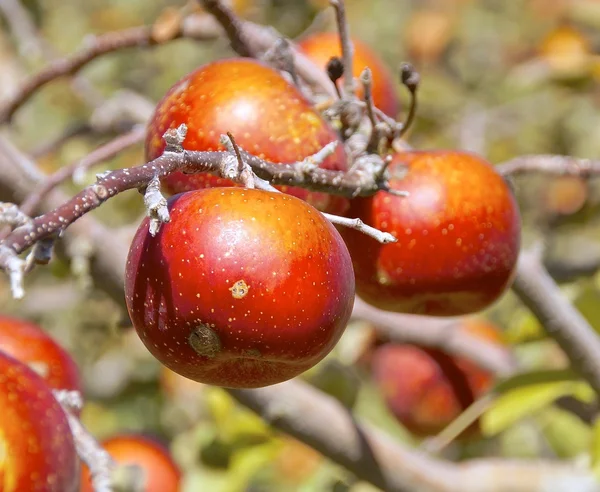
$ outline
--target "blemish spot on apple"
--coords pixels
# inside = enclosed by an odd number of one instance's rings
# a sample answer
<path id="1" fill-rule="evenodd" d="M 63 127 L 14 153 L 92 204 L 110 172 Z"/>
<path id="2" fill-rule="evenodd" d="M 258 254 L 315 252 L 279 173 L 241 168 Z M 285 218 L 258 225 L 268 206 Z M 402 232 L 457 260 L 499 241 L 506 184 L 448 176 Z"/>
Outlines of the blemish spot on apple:
<path id="1" fill-rule="evenodd" d="M 212 358 L 220 352 L 222 347 L 218 336 L 208 325 L 200 324 L 193 329 L 188 338 L 188 342 L 195 352 L 202 356 Z"/>
<path id="2" fill-rule="evenodd" d="M 251 349 L 245 350 L 243 351 L 244 355 L 251 357 L 261 357 L 262 354 L 261 353 L 258 349 L 253 348 Z"/>
<path id="3" fill-rule="evenodd" d="M 232 297 L 236 299 L 241 299 L 245 297 L 248 293 L 250 287 L 246 283 L 244 280 L 239 280 L 229 289 L 232 293 Z"/>

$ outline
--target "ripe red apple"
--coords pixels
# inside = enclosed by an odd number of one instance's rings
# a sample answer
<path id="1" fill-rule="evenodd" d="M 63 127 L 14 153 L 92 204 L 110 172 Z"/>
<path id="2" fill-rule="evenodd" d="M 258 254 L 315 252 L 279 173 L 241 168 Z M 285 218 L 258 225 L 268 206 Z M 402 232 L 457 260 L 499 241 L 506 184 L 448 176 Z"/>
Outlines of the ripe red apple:
<path id="1" fill-rule="evenodd" d="M 392 234 L 399 240 L 395 243 L 382 245 L 371 238 L 354 230 L 344 229 L 342 233 L 351 254 L 355 271 L 357 293 L 366 301 L 379 308 L 391 311 L 439 316 L 450 316 L 472 313 L 486 308 L 500 297 L 512 280 L 518 256 L 520 243 L 520 218 L 517 204 L 509 187 L 488 162 L 473 154 L 456 151 L 415 151 L 396 154 L 389 168 L 391 188 L 410 192 L 410 197 L 398 197 L 382 191 L 372 197 L 353 199 L 348 215 L 360 218 L 367 224 Z M 405 170 L 404 165 L 409 166 L 406 176 L 402 177 Z"/>
<path id="2" fill-rule="evenodd" d="M 78 369 L 71 356 L 55 341 L 37 325 L 28 321 L 7 316 L 0 315 L 0 351 L 9 355 L 28 365 L 44 378 L 49 386 L 55 389 L 62 389 L 76 391 L 81 391 L 81 382 Z"/>
<path id="3" fill-rule="evenodd" d="M 79 478 L 79 462 L 72 436 L 66 416 L 45 381 L 27 366 L 6 354 L 0 352 L 0 488 L 3 492 L 16 491 L 73 492 L 78 488 Z"/>
<path id="4" fill-rule="evenodd" d="M 167 129 L 175 128 L 184 123 L 189 127 L 184 145 L 184 149 L 202 151 L 224 150 L 219 141 L 220 135 L 231 131 L 240 147 L 272 163 L 289 163 L 301 160 L 315 153 L 328 143 L 340 139 L 335 131 L 311 106 L 296 87 L 287 82 L 277 71 L 258 61 L 249 59 L 229 59 L 212 62 L 199 68 L 175 84 L 158 105 L 149 126 L 146 142 L 146 156 L 149 161 L 161 155 L 165 146 L 162 136 Z M 164 185 L 171 194 L 205 187 L 232 186 L 233 182 L 206 174 L 186 175 L 177 171 L 164 179 Z M 306 200 L 321 210 L 340 214 L 348 207 L 346 198 L 284 186 L 280 190 Z M 341 143 L 333 154 L 324 161 L 321 167 L 332 170 L 347 170 L 347 162 Z"/>
<path id="5" fill-rule="evenodd" d="M 354 278 L 349 254 L 337 230 L 312 206 L 290 195 L 238 188 L 213 188 L 194 191 L 173 197 L 169 203 L 171 221 L 163 225 L 156 237 L 149 236 L 147 219 L 142 223 L 132 242 L 126 267 L 125 294 L 130 317 L 142 341 L 158 360 L 177 373 L 199 382 L 226 387 L 259 387 L 285 381 L 307 370 L 329 353 L 343 332 L 352 310 L 354 295 Z"/>
<path id="6" fill-rule="evenodd" d="M 118 465 L 135 465 L 141 468 L 144 492 L 180 492 L 181 473 L 178 466 L 172 459 L 168 450 L 156 441 L 142 435 L 126 434 L 115 436 L 103 441 L 101 445 Z M 93 492 L 88 466 L 83 466 L 81 476 L 81 492 Z"/>
<path id="7" fill-rule="evenodd" d="M 423 437 L 437 434 L 449 424 L 486 391 L 490 388 L 493 382 L 493 376 L 468 360 L 451 356 L 439 350 L 419 347 L 414 345 L 386 344 L 376 349 L 372 358 L 372 375 L 390 410 L 403 426 L 416 435 Z M 501 343 L 500 333 L 495 326 L 483 320 L 463 320 L 457 328 L 494 343 Z M 478 430 L 478 423 L 475 423 L 462 434 L 463 438 L 474 437 Z"/>
<path id="8" fill-rule="evenodd" d="M 355 78 L 359 77 L 365 67 L 370 67 L 372 74 L 372 91 L 374 104 L 385 113 L 392 117 L 396 117 L 399 111 L 399 102 L 397 92 L 398 85 L 393 76 L 379 56 L 365 43 L 353 37 L 354 56 L 353 61 L 353 74 Z M 315 64 L 324 69 L 328 61 L 335 56 L 341 56 L 341 49 L 338 33 L 318 33 L 303 39 L 298 45 L 301 51 L 311 59 Z M 361 86 L 357 83 L 357 94 L 363 98 L 363 91 Z"/>

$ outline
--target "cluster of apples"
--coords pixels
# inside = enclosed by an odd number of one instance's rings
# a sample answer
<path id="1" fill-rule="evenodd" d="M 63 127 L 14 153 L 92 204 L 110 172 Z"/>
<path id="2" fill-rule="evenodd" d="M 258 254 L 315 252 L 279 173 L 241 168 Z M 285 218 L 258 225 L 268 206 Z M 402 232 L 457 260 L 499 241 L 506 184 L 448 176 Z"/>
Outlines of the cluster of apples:
<path id="1" fill-rule="evenodd" d="M 89 473 L 80 463 L 66 413 L 53 395 L 53 390 L 65 390 L 81 392 L 81 380 L 77 366 L 69 354 L 39 326 L 31 322 L 7 316 L 0 316 L 0 490 L 64 492 L 92 491 Z M 140 468 L 140 481 L 148 485 L 147 492 L 174 492 L 179 490 L 180 472 L 166 450 L 146 437 L 139 435 L 117 435 L 101 443 L 118 465 L 134 465 Z"/>
<path id="2" fill-rule="evenodd" d="M 127 262 L 125 293 L 130 317 L 142 341 L 155 357 L 172 370 L 195 381 L 232 388 L 252 388 L 278 383 L 299 375 L 325 357 L 339 340 L 351 315 L 355 293 L 376 307 L 396 312 L 436 316 L 458 316 L 480 311 L 496 301 L 511 282 L 520 248 L 520 219 L 517 205 L 508 185 L 489 163 L 475 155 L 453 150 L 445 151 L 408 151 L 395 153 L 388 169 L 392 188 L 410 192 L 407 198 L 381 191 L 370 197 L 351 199 L 284 186 L 281 194 L 236 187 L 230 182 L 210 175 L 174 173 L 164 179 L 163 188 L 174 195 L 169 201 L 170 219 L 154 237 L 149 234 L 148 219 L 141 224 L 133 241 Z M 146 158 L 151 161 L 164 151 L 163 132 L 186 123 L 188 130 L 184 149 L 200 151 L 224 150 L 219 141 L 220 135 L 231 131 L 240 147 L 270 162 L 281 163 L 300 161 L 340 137 L 295 86 L 267 64 L 251 59 L 232 58 L 203 65 L 175 84 L 158 105 L 150 124 L 146 142 Z M 364 44 L 355 39 L 354 77 L 367 66 L 373 71 L 373 103 L 388 115 L 396 117 L 399 107 L 396 82 L 381 60 Z M 397 243 L 383 244 L 355 230 L 334 228 L 318 211 L 343 214 L 396 236 Z M 340 52 L 337 35 L 321 34 L 305 39 L 298 47 L 320 67 Z M 342 143 L 321 167 L 345 172 L 350 166 Z M 373 370 L 407 378 L 390 369 L 399 349 L 387 347 Z"/>

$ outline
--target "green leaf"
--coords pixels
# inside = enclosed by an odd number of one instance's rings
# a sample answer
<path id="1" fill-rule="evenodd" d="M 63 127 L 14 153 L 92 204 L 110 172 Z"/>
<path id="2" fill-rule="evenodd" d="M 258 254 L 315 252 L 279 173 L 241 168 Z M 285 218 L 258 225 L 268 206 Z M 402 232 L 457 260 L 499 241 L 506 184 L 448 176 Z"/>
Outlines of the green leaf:
<path id="1" fill-rule="evenodd" d="M 229 478 L 225 492 L 242 492 L 248 489 L 248 485 L 256 474 L 266 468 L 275 459 L 280 448 L 279 443 L 272 441 L 265 444 L 247 447 L 239 450 L 233 454 L 228 472 Z"/>
<path id="2" fill-rule="evenodd" d="M 544 410 L 539 414 L 536 420 L 541 426 L 543 434 L 557 456 L 561 458 L 570 458 L 575 457 L 585 452 L 589 449 L 592 439 L 592 432 L 589 426 L 585 424 L 582 420 L 570 412 L 557 408 L 550 407 Z"/>
<path id="3" fill-rule="evenodd" d="M 600 419 L 597 419 L 594 424 L 592 428 L 592 434 L 590 450 L 591 463 L 591 467 L 595 476 L 600 480 Z"/>
<path id="4" fill-rule="evenodd" d="M 499 395 L 482 417 L 481 426 L 483 434 L 488 437 L 496 435 L 505 430 L 523 418 L 534 415 L 549 405 L 557 399 L 564 396 L 573 396 L 587 402 L 593 398 L 593 393 L 587 384 L 578 380 L 571 371 L 542 371 L 515 376 L 496 385 L 495 393 Z"/>
<path id="5" fill-rule="evenodd" d="M 503 394 L 514 389 L 520 388 L 525 386 L 536 385 L 544 383 L 561 382 L 578 382 L 582 379 L 575 372 L 570 369 L 560 369 L 558 370 L 538 370 L 517 374 L 497 382 L 492 391 L 497 394 Z"/>

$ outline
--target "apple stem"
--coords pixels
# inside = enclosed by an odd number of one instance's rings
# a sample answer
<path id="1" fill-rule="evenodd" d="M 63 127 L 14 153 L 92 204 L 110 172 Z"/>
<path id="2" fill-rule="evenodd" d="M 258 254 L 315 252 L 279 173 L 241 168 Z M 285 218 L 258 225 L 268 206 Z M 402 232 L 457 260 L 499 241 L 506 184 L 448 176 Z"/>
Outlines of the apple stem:
<path id="1" fill-rule="evenodd" d="M 410 101 L 409 111 L 405 121 L 399 133 L 398 137 L 400 138 L 404 136 L 411 126 L 415 118 L 417 107 L 417 94 L 420 81 L 420 75 L 410 63 L 403 63 L 400 70 L 402 83 L 409 91 L 411 96 Z"/>
<path id="2" fill-rule="evenodd" d="M 371 134 L 366 149 L 367 153 L 377 153 L 381 139 L 381 128 L 378 123 L 375 114 L 374 107 L 374 103 L 372 95 L 372 73 L 369 67 L 366 67 L 362 72 L 360 78 L 363 87 L 364 95 L 364 100 L 366 108 L 366 112 L 371 126 Z"/>
<path id="3" fill-rule="evenodd" d="M 344 66 L 342 61 L 339 57 L 333 56 L 327 63 L 325 68 L 328 76 L 331 81 L 334 85 L 338 98 L 342 100 L 342 95 L 338 83 L 339 79 L 343 76 L 344 72 Z"/>

